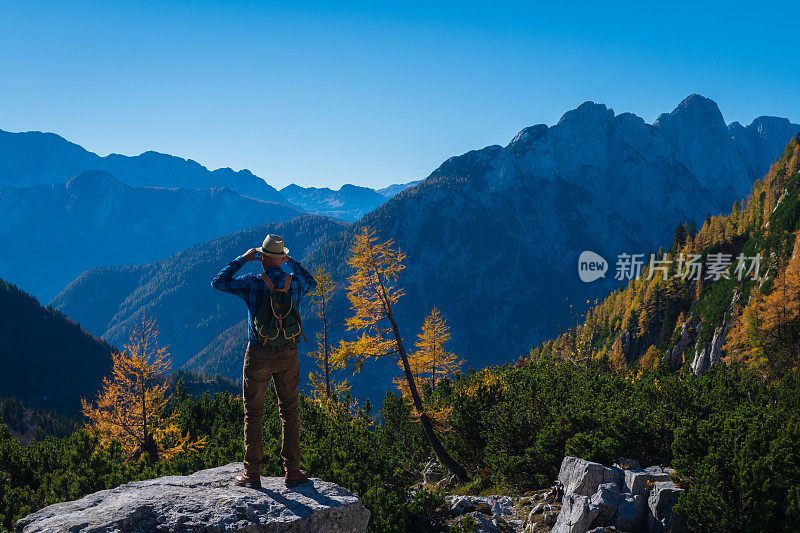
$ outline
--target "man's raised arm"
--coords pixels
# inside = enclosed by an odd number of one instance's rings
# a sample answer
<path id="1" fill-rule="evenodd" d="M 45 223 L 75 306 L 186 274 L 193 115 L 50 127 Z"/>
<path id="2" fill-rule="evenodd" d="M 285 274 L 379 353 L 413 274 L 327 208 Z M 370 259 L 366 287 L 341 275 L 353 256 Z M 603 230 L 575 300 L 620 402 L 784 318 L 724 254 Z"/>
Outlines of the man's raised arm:
<path id="1" fill-rule="evenodd" d="M 248 260 L 248 255 L 252 252 L 249 251 L 244 254 L 239 256 L 229 263 L 212 279 L 211 286 L 216 289 L 221 291 L 243 296 L 247 289 L 247 286 L 242 277 L 234 277 L 234 275 Z"/>
<path id="2" fill-rule="evenodd" d="M 313 276 L 297 261 L 291 257 L 287 257 L 287 263 L 293 272 L 298 285 L 298 298 L 315 289 L 317 284 L 317 283 Z"/>

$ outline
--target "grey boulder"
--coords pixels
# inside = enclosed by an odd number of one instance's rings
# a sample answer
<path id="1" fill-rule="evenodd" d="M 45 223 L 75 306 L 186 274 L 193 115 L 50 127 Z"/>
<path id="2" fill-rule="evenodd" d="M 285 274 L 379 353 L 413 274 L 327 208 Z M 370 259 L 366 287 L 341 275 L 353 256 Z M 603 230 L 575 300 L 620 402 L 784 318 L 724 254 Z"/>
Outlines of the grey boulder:
<path id="1" fill-rule="evenodd" d="M 564 486 L 564 499 L 571 494 L 589 496 L 593 495 L 601 484 L 608 483 L 615 483 L 621 487 L 623 480 L 623 470 L 616 467 L 606 467 L 599 463 L 591 462 L 577 457 L 565 456 L 561 465 L 558 477 L 558 481 Z M 628 471 L 624 471 L 626 476 Z"/>
<path id="2" fill-rule="evenodd" d="M 684 531 L 686 530 L 681 517 L 672 510 L 683 490 L 670 481 L 656 482 L 651 491 L 648 500 L 648 531 L 657 532 L 668 531 L 673 532 Z"/>
<path id="3" fill-rule="evenodd" d="M 632 532 L 638 530 L 642 524 L 642 515 L 640 511 L 641 506 L 638 501 L 641 497 L 633 495 L 629 493 L 620 494 L 617 510 L 613 525 L 622 532 Z"/>
<path id="4" fill-rule="evenodd" d="M 645 499 L 649 496 L 649 492 L 654 483 L 661 481 L 670 481 L 670 474 L 659 466 L 653 466 L 645 469 L 624 470 L 624 479 L 623 492 L 628 492 L 635 495 L 642 495 Z"/>
<path id="5" fill-rule="evenodd" d="M 232 485 L 232 478 L 241 471 L 241 463 L 232 463 L 225 466 L 200 471 L 187 476 L 170 476 L 123 484 L 113 489 L 96 492 L 78 500 L 50 505 L 19 520 L 15 526 L 16 533 L 51 532 L 186 532 L 346 532 L 365 531 L 371 513 L 363 506 L 358 496 L 333 483 L 315 479 L 292 489 L 285 487 L 283 478 L 263 477 L 261 490 Z"/>
<path id="6" fill-rule="evenodd" d="M 491 519 L 485 515 L 477 511 L 472 512 L 464 515 L 454 522 L 459 523 L 469 517 L 475 522 L 475 533 L 497 533 L 498 529 L 497 524 Z"/>
<path id="7" fill-rule="evenodd" d="M 597 513 L 596 509 L 591 509 L 589 503 L 589 498 L 575 493 L 564 496 L 562 507 L 558 515 L 554 526 L 550 533 L 586 533 L 589 529 L 592 522 Z"/>
<path id="8" fill-rule="evenodd" d="M 616 513 L 620 496 L 619 491 L 619 486 L 615 483 L 604 483 L 599 486 L 597 492 L 591 496 L 589 502 L 590 514 L 594 516 L 592 523 L 592 527 L 606 526 L 610 525 Z"/>

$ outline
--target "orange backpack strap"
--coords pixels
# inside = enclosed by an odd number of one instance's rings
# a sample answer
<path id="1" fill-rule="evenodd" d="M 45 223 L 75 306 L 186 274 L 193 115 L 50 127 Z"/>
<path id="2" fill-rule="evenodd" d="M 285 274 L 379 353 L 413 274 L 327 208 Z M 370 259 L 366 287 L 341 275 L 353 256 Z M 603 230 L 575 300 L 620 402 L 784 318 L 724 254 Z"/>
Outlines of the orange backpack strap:
<path id="1" fill-rule="evenodd" d="M 290 286 L 291 280 L 291 274 L 286 274 L 285 283 L 284 282 L 284 287 L 282 290 L 282 292 L 288 292 Z"/>
<path id="2" fill-rule="evenodd" d="M 271 293 L 275 292 L 276 290 L 274 286 L 271 282 L 267 275 L 263 273 L 262 272 L 261 277 L 268 287 Z"/>

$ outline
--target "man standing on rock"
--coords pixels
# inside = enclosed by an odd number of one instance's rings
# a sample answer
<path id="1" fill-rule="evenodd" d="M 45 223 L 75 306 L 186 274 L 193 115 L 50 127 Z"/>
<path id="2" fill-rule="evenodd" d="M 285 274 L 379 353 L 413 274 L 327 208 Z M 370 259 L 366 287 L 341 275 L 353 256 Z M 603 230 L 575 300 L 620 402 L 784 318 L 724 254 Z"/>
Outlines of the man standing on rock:
<path id="1" fill-rule="evenodd" d="M 299 305 L 302 297 L 316 287 L 316 280 L 296 261 L 289 256 L 282 237 L 268 234 L 260 248 L 252 248 L 232 261 L 212 279 L 212 287 L 238 296 L 244 300 L 248 309 L 248 342 L 243 365 L 244 429 L 245 452 L 243 473 L 234 479 L 236 485 L 260 488 L 263 453 L 263 414 L 266 390 L 271 377 L 278 397 L 279 412 L 282 424 L 282 444 L 281 455 L 285 472 L 285 482 L 288 487 L 294 487 L 309 480 L 304 471 L 300 470 L 299 419 L 297 407 L 299 380 L 299 365 L 297 343 L 300 335 L 304 336 L 300 328 Z M 264 271 L 261 275 L 249 274 L 233 277 L 246 262 L 260 260 Z M 288 274 L 280 267 L 286 262 L 294 274 Z"/>

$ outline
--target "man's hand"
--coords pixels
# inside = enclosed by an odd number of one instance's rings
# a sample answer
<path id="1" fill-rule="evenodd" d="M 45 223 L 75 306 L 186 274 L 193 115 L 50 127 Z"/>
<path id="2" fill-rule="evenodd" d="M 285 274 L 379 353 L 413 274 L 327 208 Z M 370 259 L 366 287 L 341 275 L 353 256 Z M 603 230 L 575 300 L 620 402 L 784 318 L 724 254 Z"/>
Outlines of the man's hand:
<path id="1" fill-rule="evenodd" d="M 243 258 L 247 261 L 255 261 L 260 259 L 256 257 L 256 255 L 259 251 L 259 250 L 255 248 L 251 248 L 243 254 L 242 255 Z"/>

